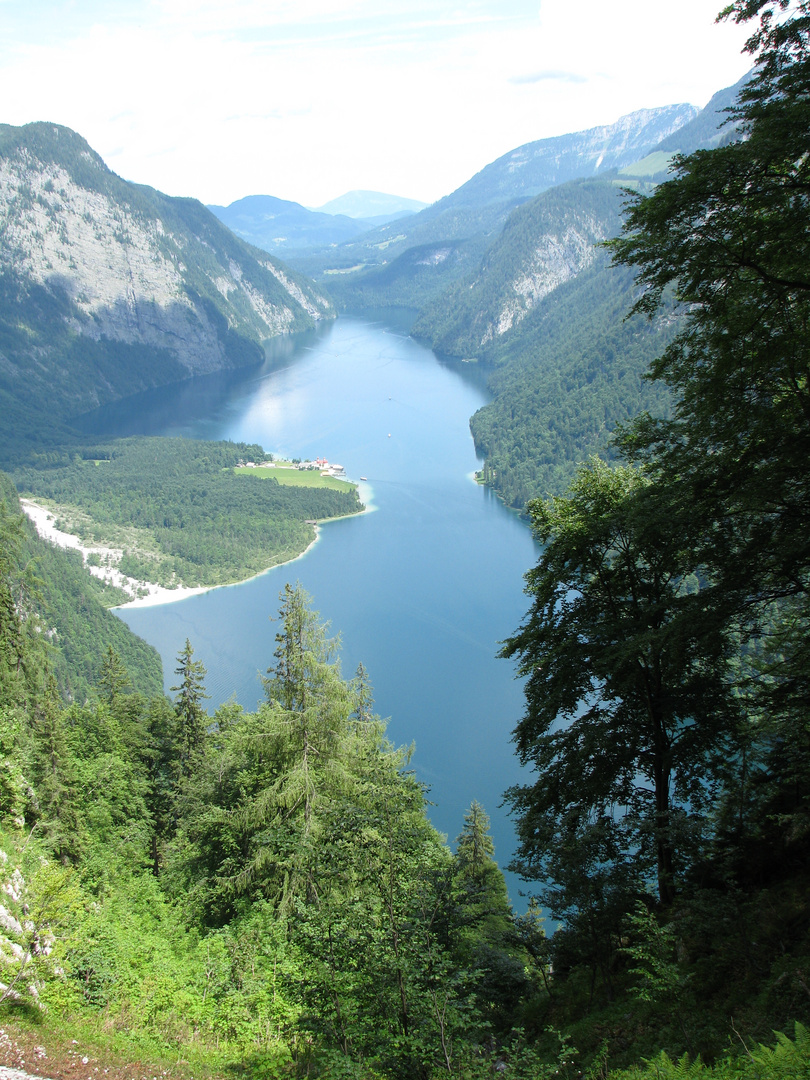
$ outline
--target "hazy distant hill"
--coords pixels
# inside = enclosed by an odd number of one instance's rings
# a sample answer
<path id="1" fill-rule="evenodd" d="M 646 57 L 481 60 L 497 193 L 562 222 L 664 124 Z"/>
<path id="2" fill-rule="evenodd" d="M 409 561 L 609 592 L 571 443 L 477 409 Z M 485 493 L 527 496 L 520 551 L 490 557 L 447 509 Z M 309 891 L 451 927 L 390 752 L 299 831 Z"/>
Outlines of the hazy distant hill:
<path id="1" fill-rule="evenodd" d="M 385 217 L 389 220 L 418 212 L 426 207 L 426 203 L 416 200 L 374 191 L 355 190 L 346 193 L 314 209 L 323 213 L 348 216 L 352 218 L 368 220 Z"/>
<path id="2" fill-rule="evenodd" d="M 197 200 L 170 198 L 151 188 L 130 184 L 111 172 L 84 139 L 69 129 L 45 122 L 19 127 L 0 125 L 0 404 L 4 414 L 3 436 L 8 443 L 13 428 L 23 430 L 28 438 L 46 416 L 48 424 L 141 389 L 201 373 L 258 362 L 263 358 L 262 340 L 281 333 L 303 329 L 335 314 L 329 301 L 312 283 L 268 255 L 240 241 Z"/>
<path id="3" fill-rule="evenodd" d="M 298 203 L 265 195 L 247 196 L 226 206 L 209 205 L 209 209 L 240 238 L 273 254 L 287 255 L 292 250 L 299 256 L 308 249 L 330 249 L 353 240 L 379 226 L 412 214 L 427 205 L 416 201 L 374 192 L 357 191 L 346 194 L 317 209 L 309 209 Z"/>
<path id="4" fill-rule="evenodd" d="M 372 222 L 358 221 L 348 215 L 310 210 L 298 203 L 264 195 L 253 195 L 237 200 L 226 207 L 213 205 L 207 207 L 235 234 L 250 243 L 274 254 L 283 253 L 286 249 L 339 244 L 356 237 L 373 226 Z"/>

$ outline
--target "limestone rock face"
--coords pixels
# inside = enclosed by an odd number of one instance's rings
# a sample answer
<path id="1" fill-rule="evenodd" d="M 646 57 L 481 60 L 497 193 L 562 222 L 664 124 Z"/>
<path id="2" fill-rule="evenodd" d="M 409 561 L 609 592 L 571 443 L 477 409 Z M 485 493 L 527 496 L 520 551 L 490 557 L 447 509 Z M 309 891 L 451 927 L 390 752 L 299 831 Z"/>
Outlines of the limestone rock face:
<path id="1" fill-rule="evenodd" d="M 306 278 L 237 238 L 196 200 L 170 198 L 152 189 L 128 183 L 112 173 L 79 135 L 59 125 L 39 123 L 22 127 L 0 126 L 0 389 L 31 399 L 32 382 L 46 399 L 50 388 L 63 387 L 60 410 L 68 415 L 123 394 L 187 376 L 261 361 L 261 341 L 279 334 L 310 328 L 320 319 L 335 317 L 331 302 Z"/>
<path id="2" fill-rule="evenodd" d="M 579 276 L 606 255 L 600 244 L 619 232 L 622 193 L 619 185 L 602 179 L 585 179 L 560 185 L 513 210 L 500 235 L 491 243 L 474 275 L 459 283 L 431 304 L 413 326 L 413 333 L 430 341 L 433 347 L 448 355 L 467 358 L 485 356 L 507 335 L 513 338 L 521 324 L 544 299 Z"/>
<path id="3" fill-rule="evenodd" d="M 575 277 L 594 261 L 597 243 L 605 239 L 608 233 L 605 221 L 593 215 L 584 214 L 577 223 L 566 222 L 560 227 L 541 236 L 534 248 L 522 262 L 515 267 L 514 276 L 505 289 L 494 318 L 487 322 L 480 339 L 482 347 L 519 324 L 537 303 L 561 285 Z"/>

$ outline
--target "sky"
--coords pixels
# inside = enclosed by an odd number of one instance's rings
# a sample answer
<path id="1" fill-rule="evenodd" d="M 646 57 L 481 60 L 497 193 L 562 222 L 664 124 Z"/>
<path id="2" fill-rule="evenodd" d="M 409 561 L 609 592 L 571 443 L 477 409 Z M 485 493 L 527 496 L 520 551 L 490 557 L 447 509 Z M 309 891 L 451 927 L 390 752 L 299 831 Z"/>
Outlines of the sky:
<path id="1" fill-rule="evenodd" d="M 16 125 L 45 119 L 77 130 L 117 174 L 166 192 L 224 205 L 247 195 L 267 194 L 316 207 L 352 189 L 374 190 L 431 202 L 457 188 L 489 162 L 526 142 L 609 123 L 634 110 L 684 102 L 703 107 L 715 92 L 736 82 L 752 65 L 742 48 L 748 32 L 730 21 L 714 24 L 723 0 L 456 0 L 0 0 L 0 122 Z"/>

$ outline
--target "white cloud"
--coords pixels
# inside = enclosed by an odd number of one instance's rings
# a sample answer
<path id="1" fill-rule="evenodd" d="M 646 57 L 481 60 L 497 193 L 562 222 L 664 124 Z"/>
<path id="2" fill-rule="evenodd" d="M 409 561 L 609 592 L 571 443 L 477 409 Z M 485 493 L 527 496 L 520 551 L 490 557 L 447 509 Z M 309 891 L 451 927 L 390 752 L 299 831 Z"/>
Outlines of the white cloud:
<path id="1" fill-rule="evenodd" d="M 732 25 L 713 26 L 716 3 L 706 0 L 625 0 L 620 11 L 601 0 L 580 0 L 574 13 L 560 3 L 491 2 L 448 4 L 393 0 L 382 8 L 376 0 L 241 0 L 226 7 L 218 0 L 75 1 L 71 6 L 34 0 L 28 23 L 16 17 L 13 39 L 0 37 L 0 99 L 6 104 L 4 122 L 50 119 L 78 130 L 120 174 L 176 194 L 191 194 L 221 204 L 251 193 L 265 193 L 317 205 L 351 188 L 377 189 L 429 200 L 449 192 L 498 155 L 531 140 L 608 122 L 633 109 L 687 100 L 702 106 L 715 91 L 737 79 L 749 64 L 738 54 L 746 32 Z M 43 7 L 53 14 L 45 34 Z"/>

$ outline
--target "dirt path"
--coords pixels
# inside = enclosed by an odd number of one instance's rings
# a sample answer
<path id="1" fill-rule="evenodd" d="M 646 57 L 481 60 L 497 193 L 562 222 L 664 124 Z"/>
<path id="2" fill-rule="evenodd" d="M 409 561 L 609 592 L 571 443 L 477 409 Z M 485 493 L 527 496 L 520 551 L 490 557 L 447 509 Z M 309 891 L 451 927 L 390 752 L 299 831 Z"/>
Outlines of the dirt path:
<path id="1" fill-rule="evenodd" d="M 91 1047 L 84 1046 L 74 1039 L 61 1039 L 53 1032 L 31 1030 L 27 1028 L 13 1029 L 7 1026 L 0 1029 L 0 1080 L 195 1080 L 187 1067 L 168 1068 L 141 1061 L 121 1060 Z"/>

